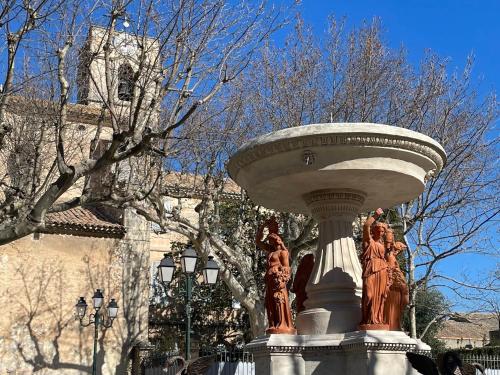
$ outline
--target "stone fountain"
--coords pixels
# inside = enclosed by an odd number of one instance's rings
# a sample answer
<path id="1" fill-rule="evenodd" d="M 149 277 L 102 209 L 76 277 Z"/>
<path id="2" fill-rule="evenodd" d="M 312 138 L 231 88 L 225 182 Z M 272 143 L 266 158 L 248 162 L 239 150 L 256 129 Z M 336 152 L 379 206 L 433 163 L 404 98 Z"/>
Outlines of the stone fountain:
<path id="1" fill-rule="evenodd" d="M 228 168 L 230 176 L 245 189 L 255 203 L 273 210 L 311 215 L 319 222 L 319 238 L 314 267 L 306 289 L 308 297 L 305 303 L 306 309 L 297 316 L 296 323 L 298 335 L 272 335 L 256 339 L 246 347 L 255 353 L 256 374 L 414 374 L 405 356 L 405 351 L 429 351 L 428 346 L 397 331 L 358 331 L 361 315 L 360 303 L 362 286 L 361 267 L 353 240 L 353 222 L 357 214 L 380 208 L 389 208 L 413 199 L 424 191 L 426 180 L 441 169 L 446 159 L 445 151 L 437 142 L 425 135 L 402 128 L 370 123 L 328 123 L 289 128 L 258 137 L 245 144 L 229 161 Z"/>

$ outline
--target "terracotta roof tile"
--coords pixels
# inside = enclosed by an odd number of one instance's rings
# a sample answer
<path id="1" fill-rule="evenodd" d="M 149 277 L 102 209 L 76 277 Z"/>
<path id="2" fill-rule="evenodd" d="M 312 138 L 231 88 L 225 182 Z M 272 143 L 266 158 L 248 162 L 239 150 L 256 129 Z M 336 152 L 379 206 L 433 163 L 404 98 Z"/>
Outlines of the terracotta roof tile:
<path id="1" fill-rule="evenodd" d="M 122 237 L 126 230 L 124 226 L 118 220 L 107 214 L 103 210 L 96 207 L 77 207 L 65 211 L 47 214 L 45 232 L 54 233 L 64 233 L 84 236 L 101 237 Z"/>
<path id="2" fill-rule="evenodd" d="M 481 340 L 485 337 L 489 338 L 489 331 L 497 330 L 499 327 L 499 323 L 495 314 L 491 314 L 471 313 L 464 316 L 471 322 L 451 320 L 445 321 L 437 334 L 438 338 L 476 339 Z"/>

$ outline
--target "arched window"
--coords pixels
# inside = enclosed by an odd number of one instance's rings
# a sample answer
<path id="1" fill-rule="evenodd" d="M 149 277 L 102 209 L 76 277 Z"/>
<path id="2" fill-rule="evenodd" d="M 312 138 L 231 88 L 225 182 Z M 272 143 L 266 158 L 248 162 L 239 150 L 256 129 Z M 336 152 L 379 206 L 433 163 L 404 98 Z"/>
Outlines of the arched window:
<path id="1" fill-rule="evenodd" d="M 132 98 L 134 88 L 133 79 L 134 71 L 129 63 L 125 63 L 119 66 L 118 73 L 118 99 L 125 101 L 130 101 Z"/>

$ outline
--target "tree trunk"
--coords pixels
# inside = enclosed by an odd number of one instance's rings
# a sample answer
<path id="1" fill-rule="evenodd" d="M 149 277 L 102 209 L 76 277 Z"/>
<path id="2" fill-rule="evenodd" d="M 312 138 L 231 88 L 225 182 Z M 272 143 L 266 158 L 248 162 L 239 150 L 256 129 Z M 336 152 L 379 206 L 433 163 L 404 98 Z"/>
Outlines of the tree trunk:
<path id="1" fill-rule="evenodd" d="M 259 337 L 264 335 L 267 328 L 267 322 L 264 303 L 261 301 L 256 301 L 255 305 L 253 309 L 247 309 L 250 318 L 250 322 L 253 338 Z"/>
<path id="2" fill-rule="evenodd" d="M 410 337 L 417 338 L 416 327 L 416 298 L 417 290 L 415 282 L 415 262 L 413 254 L 412 255 L 411 251 L 408 259 L 409 265 L 409 293 L 410 291 L 409 301 L 410 311 L 409 309 L 410 325 Z"/>

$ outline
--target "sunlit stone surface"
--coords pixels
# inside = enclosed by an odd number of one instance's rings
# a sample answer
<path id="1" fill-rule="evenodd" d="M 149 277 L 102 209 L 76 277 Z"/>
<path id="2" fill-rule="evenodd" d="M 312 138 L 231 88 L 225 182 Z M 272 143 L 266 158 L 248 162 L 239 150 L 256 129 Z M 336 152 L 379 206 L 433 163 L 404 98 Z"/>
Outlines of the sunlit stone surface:
<path id="1" fill-rule="evenodd" d="M 244 188 L 255 203 L 279 211 L 310 214 L 319 222 L 319 239 L 314 268 L 307 287 L 308 298 L 305 303 L 306 309 L 297 316 L 296 324 L 299 336 L 270 337 L 254 341 L 247 347 L 257 353 L 267 353 L 259 357 L 263 365 L 257 364 L 257 374 L 326 374 L 331 366 L 345 369 L 346 373 L 361 374 L 412 373 L 403 354 L 405 350 L 428 350 L 427 346 L 409 338 L 403 333 L 388 332 L 380 333 L 355 332 L 360 321 L 361 281 L 361 268 L 352 237 L 352 222 L 357 214 L 381 207 L 388 208 L 413 199 L 423 192 L 426 180 L 441 169 L 446 159 L 445 151 L 436 141 L 422 134 L 405 129 L 379 124 L 342 123 L 338 124 L 317 124 L 286 129 L 257 137 L 243 146 L 229 161 L 228 168 L 231 177 Z M 308 352 L 310 347 L 321 341 L 327 348 L 325 357 Z M 290 345 L 272 343 L 289 339 L 303 343 L 290 352 L 280 349 Z M 384 346 L 364 345 L 373 337 L 383 335 Z M 390 372 L 384 363 L 398 366 L 398 372 Z M 356 360 L 356 369 L 348 367 Z M 279 372 L 279 368 L 290 368 L 285 372 Z M 278 357 L 270 353 L 282 353 Z"/>

